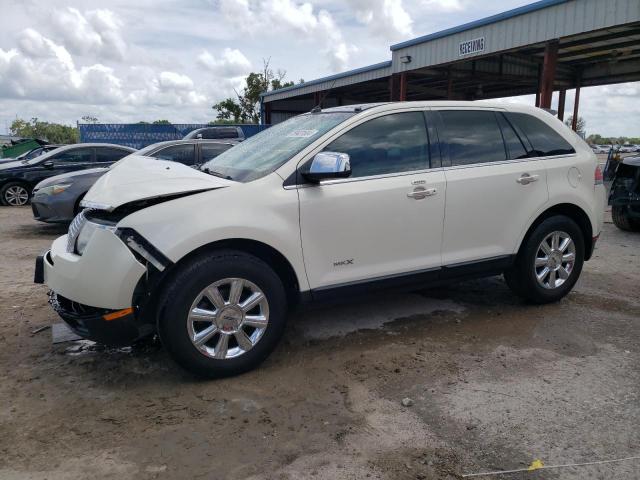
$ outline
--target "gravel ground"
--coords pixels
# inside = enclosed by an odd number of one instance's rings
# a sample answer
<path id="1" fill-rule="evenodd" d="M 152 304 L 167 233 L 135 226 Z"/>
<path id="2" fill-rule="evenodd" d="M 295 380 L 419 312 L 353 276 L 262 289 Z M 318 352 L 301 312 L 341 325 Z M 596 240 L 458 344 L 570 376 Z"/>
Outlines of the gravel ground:
<path id="1" fill-rule="evenodd" d="M 32 284 L 34 257 L 65 229 L 34 223 L 28 208 L 0 208 L 0 244 L 3 250 L 0 284 L 0 479 L 173 478 L 214 479 L 232 478 L 279 479 L 318 478 L 449 479 L 476 472 L 527 468 L 536 458 L 548 465 L 597 461 L 640 455 L 640 296 L 640 235 L 622 232 L 607 222 L 594 259 L 587 263 L 576 290 L 558 304 L 529 307 L 511 295 L 500 277 L 468 282 L 449 287 L 402 294 L 379 295 L 343 305 L 311 309 L 293 314 L 284 341 L 262 367 L 241 377 L 207 382 L 195 380 L 172 364 L 159 346 L 153 344 L 134 349 L 102 350 L 71 343 L 52 346 L 50 329 L 34 334 L 33 330 L 59 321 L 46 303 L 46 288 Z M 493 478 L 640 479 L 640 460 L 513 474 Z"/>

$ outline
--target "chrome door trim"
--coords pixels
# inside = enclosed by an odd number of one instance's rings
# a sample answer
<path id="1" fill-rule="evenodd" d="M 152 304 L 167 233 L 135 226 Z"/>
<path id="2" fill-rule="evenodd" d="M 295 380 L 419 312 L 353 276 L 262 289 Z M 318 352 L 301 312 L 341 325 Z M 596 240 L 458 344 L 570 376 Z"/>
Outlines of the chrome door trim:
<path id="1" fill-rule="evenodd" d="M 423 174 L 426 174 L 432 172 L 438 172 L 443 170 L 443 168 L 438 168 L 425 169 L 403 172 L 398 172 L 383 174 L 368 176 L 350 178 L 326 180 L 322 181 L 318 184 L 307 184 L 289 185 L 282 187 L 286 190 L 324 186 L 328 186 L 338 184 L 381 179 Z"/>

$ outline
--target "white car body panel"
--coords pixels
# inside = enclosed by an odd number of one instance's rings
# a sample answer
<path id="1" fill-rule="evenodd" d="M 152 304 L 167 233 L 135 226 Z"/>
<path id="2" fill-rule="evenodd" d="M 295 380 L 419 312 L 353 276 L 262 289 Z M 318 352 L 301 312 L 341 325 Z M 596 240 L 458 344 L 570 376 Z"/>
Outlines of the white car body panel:
<path id="1" fill-rule="evenodd" d="M 445 178 L 441 169 L 398 175 L 335 181 L 300 189 L 300 226 L 304 256 L 311 288 L 315 288 L 440 267 L 441 263 L 440 249 L 445 195 Z M 417 187 L 436 190 L 436 194 L 422 199 L 416 199 L 406 196 Z"/>
<path id="2" fill-rule="evenodd" d="M 246 184 L 230 182 L 230 187 L 196 194 L 153 206 L 136 212 L 123 219 L 117 227 L 132 227 L 173 262 L 177 262 L 188 254 L 201 247 L 220 240 L 235 239 L 253 240 L 270 246 L 287 258 L 295 272 L 301 289 L 309 290 L 305 272 L 300 241 L 298 215 L 298 196 L 296 190 L 287 190 L 282 187 L 283 179 L 273 172 L 261 179 Z"/>
<path id="3" fill-rule="evenodd" d="M 537 210 L 548 202 L 547 177 L 543 162 L 537 159 L 526 159 L 446 168 L 445 172 L 447 187 L 447 192 L 442 249 L 442 257 L 444 265 L 452 265 L 472 261 L 510 255 L 517 250 L 519 233 L 528 227 L 530 212 Z M 538 177 L 538 181 L 523 186 L 516 181 L 524 174 Z"/>
<path id="4" fill-rule="evenodd" d="M 87 193 L 80 205 L 87 207 L 94 207 L 110 211 L 124 204 L 134 201 L 201 190 L 209 190 L 234 185 L 231 181 L 209 175 L 188 166 L 174 162 L 136 155 L 129 155 L 115 164 L 105 175 L 101 176 Z"/>

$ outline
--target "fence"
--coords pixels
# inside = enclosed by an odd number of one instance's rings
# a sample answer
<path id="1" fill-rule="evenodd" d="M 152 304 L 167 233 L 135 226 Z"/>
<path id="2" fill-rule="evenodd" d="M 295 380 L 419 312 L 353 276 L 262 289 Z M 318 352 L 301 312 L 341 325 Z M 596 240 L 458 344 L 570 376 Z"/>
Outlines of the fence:
<path id="1" fill-rule="evenodd" d="M 157 142 L 182 139 L 187 134 L 193 130 L 212 125 L 200 124 L 141 124 L 78 124 L 81 143 L 93 142 L 118 144 L 138 149 Z M 268 125 L 229 125 L 241 127 L 246 138 L 252 136 L 268 127 Z"/>

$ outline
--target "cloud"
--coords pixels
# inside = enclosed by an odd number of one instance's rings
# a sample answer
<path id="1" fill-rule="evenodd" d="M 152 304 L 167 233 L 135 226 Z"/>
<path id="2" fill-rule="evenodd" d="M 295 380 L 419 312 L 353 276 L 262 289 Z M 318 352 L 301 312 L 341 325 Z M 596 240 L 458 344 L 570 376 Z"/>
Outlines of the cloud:
<path id="1" fill-rule="evenodd" d="M 245 75 L 249 73 L 251 69 L 251 63 L 244 55 L 241 51 L 237 49 L 225 48 L 219 58 L 215 58 L 209 51 L 205 50 L 197 57 L 198 64 L 207 70 L 217 75 L 225 77 L 235 77 Z"/>
<path id="2" fill-rule="evenodd" d="M 219 7 L 225 21 L 247 34 L 282 38 L 282 35 L 291 35 L 295 41 L 303 42 L 309 45 L 318 45 L 321 52 L 327 60 L 329 68 L 333 71 L 344 70 L 349 64 L 351 54 L 357 51 L 356 47 L 345 40 L 341 31 L 328 10 L 321 9 L 316 12 L 310 2 L 298 3 L 291 0 L 269 0 L 251 3 L 247 0 L 222 0 Z"/>
<path id="3" fill-rule="evenodd" d="M 91 54 L 100 58 L 115 60 L 123 60 L 126 52 L 126 44 L 120 33 L 122 23 L 112 11 L 105 9 L 90 10 L 83 14 L 79 9 L 69 7 L 65 9 L 54 9 L 52 14 L 50 27 L 54 38 L 60 41 L 74 54 L 83 55 Z"/>
<path id="4" fill-rule="evenodd" d="M 375 36 L 380 36 L 389 41 L 393 41 L 413 35 L 413 31 L 412 27 L 413 21 L 411 17 L 404 7 L 402 0 L 347 0 L 348 5 L 354 10 L 357 21 L 369 27 L 369 33 Z"/>
<path id="5" fill-rule="evenodd" d="M 73 57 L 66 48 L 32 29 L 25 29 L 19 36 L 17 43 L 19 48 L 6 51 L 0 48 L 0 97 L 47 101 L 63 101 L 97 105 L 112 104 L 143 106 L 151 105 L 160 106 L 194 106 L 207 104 L 207 99 L 205 95 L 197 91 L 194 82 L 188 75 L 172 71 L 155 72 L 151 67 L 130 67 L 132 74 L 125 84 L 112 68 L 99 63 L 87 66 L 77 67 Z"/>
<path id="6" fill-rule="evenodd" d="M 32 29 L 25 29 L 18 37 L 18 48 L 8 51 L 0 50 L 0 96 L 7 98 L 27 98 L 45 100 L 68 100 L 73 101 L 88 97 L 100 103 L 115 103 L 121 98 L 121 84 L 111 68 L 98 64 L 77 68 L 70 54 L 65 47 L 54 42 Z"/>
<path id="7" fill-rule="evenodd" d="M 422 7 L 429 9 L 430 12 L 455 12 L 463 10 L 465 7 L 461 0 L 422 0 Z"/>

